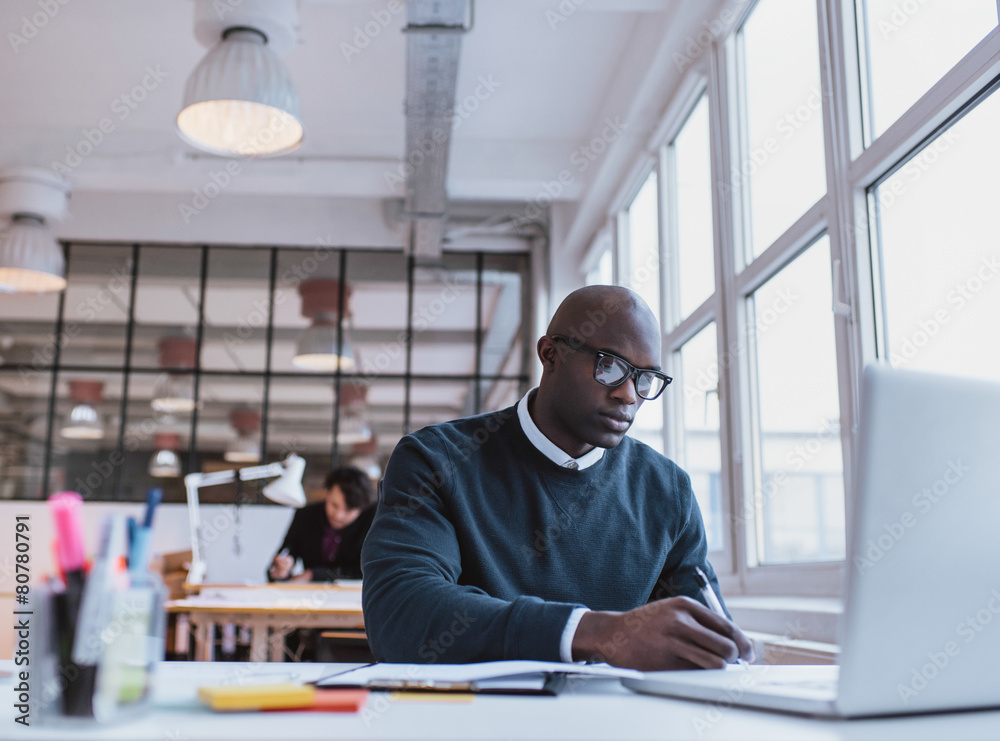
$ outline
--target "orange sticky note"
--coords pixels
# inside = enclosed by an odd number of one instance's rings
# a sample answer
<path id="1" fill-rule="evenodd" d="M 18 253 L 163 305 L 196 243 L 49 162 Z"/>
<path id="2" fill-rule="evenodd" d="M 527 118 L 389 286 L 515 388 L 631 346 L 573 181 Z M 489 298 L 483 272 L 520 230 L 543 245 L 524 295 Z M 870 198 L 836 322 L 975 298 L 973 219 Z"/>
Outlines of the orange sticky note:
<path id="1" fill-rule="evenodd" d="M 358 712 L 365 704 L 369 693 L 368 690 L 327 690 L 317 689 L 315 693 L 314 701 L 311 706 L 296 708 L 291 707 L 279 708 L 266 708 L 270 711 L 293 710 L 298 711 L 339 712 Z"/>

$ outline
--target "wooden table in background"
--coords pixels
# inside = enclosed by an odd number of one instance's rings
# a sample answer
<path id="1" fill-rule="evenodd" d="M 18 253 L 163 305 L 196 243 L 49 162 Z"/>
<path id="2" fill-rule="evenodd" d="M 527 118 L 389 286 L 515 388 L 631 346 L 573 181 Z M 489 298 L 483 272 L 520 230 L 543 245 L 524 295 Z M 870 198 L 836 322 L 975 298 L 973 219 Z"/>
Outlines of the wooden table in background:
<path id="1" fill-rule="evenodd" d="M 230 623 L 249 626 L 251 630 L 251 661 L 282 661 L 285 637 L 292 631 L 301 628 L 325 628 L 363 630 L 365 626 L 361 606 L 361 589 L 355 585 L 309 583 L 289 585 L 202 585 L 197 596 L 167 602 L 166 607 L 168 613 L 186 614 L 195 626 L 195 660 L 213 661 L 215 625 Z"/>

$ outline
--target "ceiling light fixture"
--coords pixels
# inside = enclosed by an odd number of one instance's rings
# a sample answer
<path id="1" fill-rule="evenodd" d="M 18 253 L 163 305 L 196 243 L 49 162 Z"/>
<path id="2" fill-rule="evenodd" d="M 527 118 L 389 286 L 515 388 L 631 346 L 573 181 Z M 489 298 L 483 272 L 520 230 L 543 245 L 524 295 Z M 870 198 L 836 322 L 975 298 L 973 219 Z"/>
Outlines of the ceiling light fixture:
<path id="1" fill-rule="evenodd" d="M 167 372 L 162 375 L 154 385 L 153 396 L 151 403 L 153 410 L 168 415 L 190 413 L 198 405 L 194 397 L 193 380 L 190 375 Z M 161 339 L 158 346 L 160 368 L 171 371 L 179 369 L 190 370 L 196 366 L 197 342 L 193 339 L 182 337 L 167 337 Z"/>
<path id="2" fill-rule="evenodd" d="M 288 70 L 278 53 L 291 51 L 296 42 L 297 10 L 295 0 L 245 0 L 238 7 L 228 8 L 223 20 L 208 0 L 203 0 L 196 5 L 195 33 L 199 40 L 212 48 L 191 74 L 186 84 L 183 105 L 176 121 L 181 137 L 198 148 L 218 155 L 251 157 L 279 155 L 298 149 L 303 139 L 299 94 Z"/>
<path id="3" fill-rule="evenodd" d="M 65 438 L 75 440 L 102 440 L 105 435 L 103 421 L 95 407 L 103 401 L 104 381 L 76 379 L 69 381 L 69 396 L 74 405 L 65 419 L 59 434 Z"/>
<path id="4" fill-rule="evenodd" d="M 237 463 L 257 463 L 260 459 L 260 432 L 261 424 L 260 415 L 254 410 L 243 408 L 237 408 L 230 411 L 230 424 L 237 434 L 227 445 L 223 457 L 225 461 Z"/>
<path id="5" fill-rule="evenodd" d="M 175 451 L 180 447 L 180 437 L 177 433 L 157 432 L 154 436 L 154 445 L 155 451 L 150 459 L 148 471 L 150 476 L 160 478 L 175 478 L 181 476 L 181 467 L 179 458 Z"/>
<path id="6" fill-rule="evenodd" d="M 10 225 L 0 237 L 0 292 L 45 292 L 58 291 L 65 288 L 65 261 L 62 249 L 46 227 L 46 222 L 60 219 L 65 216 L 69 190 L 65 182 L 50 172 L 34 167 L 13 167 L 0 172 L 0 215 L 11 219 Z"/>
<path id="7" fill-rule="evenodd" d="M 350 297 L 350 287 L 340 281 L 325 279 L 312 279 L 301 283 L 298 288 L 302 299 L 301 314 L 312 321 L 312 325 L 301 333 L 297 341 L 296 353 L 291 363 L 297 368 L 320 372 L 334 372 L 339 368 L 343 372 L 353 371 L 357 365 L 353 344 L 345 327 L 341 327 L 338 347 L 339 308 L 342 290 L 345 319 L 350 316 L 348 301 Z"/>

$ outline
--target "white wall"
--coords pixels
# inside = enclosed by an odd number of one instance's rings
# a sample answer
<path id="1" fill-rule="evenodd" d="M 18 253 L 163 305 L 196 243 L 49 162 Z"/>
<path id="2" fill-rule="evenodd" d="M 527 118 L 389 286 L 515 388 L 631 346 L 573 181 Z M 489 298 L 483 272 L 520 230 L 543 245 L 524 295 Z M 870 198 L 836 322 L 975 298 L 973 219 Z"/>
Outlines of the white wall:
<path id="1" fill-rule="evenodd" d="M 267 563 L 278 549 L 294 511 L 286 507 L 246 505 L 240 509 L 238 527 L 235 522 L 235 508 L 230 505 L 202 505 L 201 512 L 208 569 L 207 581 L 219 583 L 264 582 Z M 8 618 L 13 608 L 13 595 L 15 588 L 15 533 L 16 516 L 28 515 L 29 519 L 31 587 L 38 585 L 42 577 L 53 573 L 54 531 L 46 503 L 37 501 L 0 502 L 0 609 L 5 618 L 0 620 L 0 658 L 10 658 L 12 654 L 12 622 Z M 158 509 L 154 520 L 152 554 L 190 549 L 187 504 L 164 504 Z M 87 502 L 84 507 L 85 546 L 88 556 L 94 554 L 103 517 L 113 513 L 141 517 L 144 509 L 142 503 Z M 238 557 L 234 552 L 234 539 L 237 535 L 242 549 Z"/>

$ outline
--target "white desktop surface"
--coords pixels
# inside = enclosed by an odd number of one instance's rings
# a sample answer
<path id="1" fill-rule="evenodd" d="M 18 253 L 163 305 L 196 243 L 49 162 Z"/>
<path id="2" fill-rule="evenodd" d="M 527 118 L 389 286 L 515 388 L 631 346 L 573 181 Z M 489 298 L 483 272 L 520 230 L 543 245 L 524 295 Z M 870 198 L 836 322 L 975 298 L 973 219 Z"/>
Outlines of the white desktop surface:
<path id="1" fill-rule="evenodd" d="M 356 665 L 212 663 L 164 662 L 159 670 L 153 710 L 140 720 L 115 725 L 86 728 L 33 726 L 28 729 L 14 722 L 12 679 L 0 678 L 0 739 L 156 739 L 162 741 L 313 739 L 619 739 L 758 739 L 770 741 L 830 741 L 836 739 L 896 739 L 902 740 L 979 739 L 994 741 L 1000 731 L 1000 711 L 950 714 L 906 718 L 845 721 L 815 719 L 638 695 L 626 690 L 615 680 L 584 681 L 558 697 L 477 696 L 472 702 L 420 701 L 390 701 L 385 693 L 370 694 L 366 713 L 283 712 L 226 714 L 213 712 L 197 700 L 197 686 L 231 679 L 249 670 L 256 676 L 271 675 L 285 679 L 293 672 L 304 681 Z M 13 661 L 0 661 L 0 670 L 14 670 Z"/>

